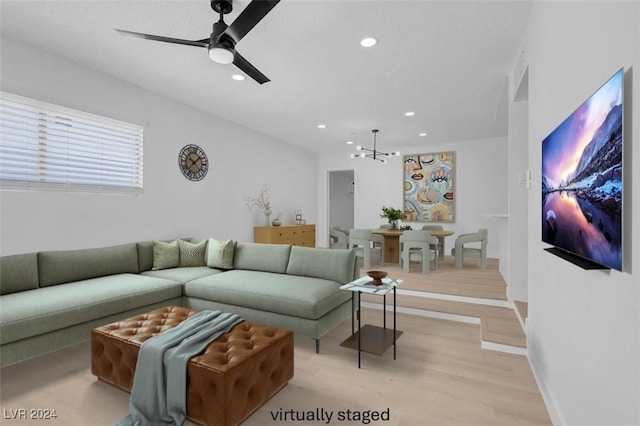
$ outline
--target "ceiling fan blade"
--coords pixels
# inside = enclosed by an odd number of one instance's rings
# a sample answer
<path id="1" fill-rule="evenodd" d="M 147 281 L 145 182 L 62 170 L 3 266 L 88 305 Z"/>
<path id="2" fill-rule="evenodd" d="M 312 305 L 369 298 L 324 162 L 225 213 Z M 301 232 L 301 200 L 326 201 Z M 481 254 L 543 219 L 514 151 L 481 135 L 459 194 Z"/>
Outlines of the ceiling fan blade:
<path id="1" fill-rule="evenodd" d="M 260 84 L 263 84 L 271 80 L 263 74 L 236 51 L 234 57 L 233 64 L 245 73 L 250 77 Z"/>
<path id="2" fill-rule="evenodd" d="M 126 36 L 145 39 L 176 44 L 186 45 L 199 47 L 203 47 L 207 48 L 209 46 L 208 39 L 193 41 L 153 35 L 123 30 L 116 29 L 121 35 Z"/>
<path id="3" fill-rule="evenodd" d="M 237 44 L 258 22 L 263 19 L 280 0 L 253 0 L 240 14 L 229 27 L 225 30 L 225 34 L 229 35 Z"/>

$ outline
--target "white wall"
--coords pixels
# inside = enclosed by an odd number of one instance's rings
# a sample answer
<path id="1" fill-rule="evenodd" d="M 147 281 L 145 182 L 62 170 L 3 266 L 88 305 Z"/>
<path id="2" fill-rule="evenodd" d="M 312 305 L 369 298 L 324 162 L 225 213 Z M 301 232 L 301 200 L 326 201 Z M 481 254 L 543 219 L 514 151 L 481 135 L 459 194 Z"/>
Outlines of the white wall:
<path id="1" fill-rule="evenodd" d="M 528 301 L 528 240 L 526 236 L 528 232 L 528 217 L 530 213 L 528 207 L 529 192 L 536 190 L 537 186 L 531 183 L 529 188 L 527 185 L 529 165 L 528 151 L 529 147 L 528 130 L 528 100 L 524 98 L 513 102 L 510 98 L 509 109 L 509 163 L 508 186 L 509 196 L 507 241 L 508 249 L 505 259 L 501 258 L 500 266 L 506 268 L 507 295 L 509 300 Z M 528 85 L 528 77 L 525 76 L 520 87 Z"/>
<path id="2" fill-rule="evenodd" d="M 488 256 L 498 258 L 499 248 L 499 223 L 486 217 L 489 213 L 507 213 L 507 142 L 506 138 L 498 138 L 407 147 L 388 146 L 388 150 L 401 150 L 402 156 L 389 158 L 388 165 L 368 159 L 351 159 L 348 154 L 321 155 L 319 162 L 319 203 L 318 224 L 325 229 L 327 215 L 325 199 L 327 194 L 326 171 L 353 168 L 355 180 L 355 228 L 376 228 L 386 221 L 380 217 L 382 205 L 403 208 L 403 155 L 447 151 L 456 151 L 456 222 L 444 225 L 457 233 L 473 232 L 482 227 L 489 227 L 489 237 Z M 455 235 L 445 240 L 447 253 L 453 245 Z M 417 230 L 425 223 L 407 222 Z M 326 232 L 318 232 L 321 237 Z"/>
<path id="3" fill-rule="evenodd" d="M 556 425 L 640 425 L 640 221 L 640 78 L 640 2 L 533 2 L 529 28 L 529 156 L 534 188 L 540 188 L 541 141 L 621 66 L 626 69 L 625 118 L 625 205 L 624 209 L 625 271 L 585 271 L 542 250 L 539 215 L 541 200 L 540 190 L 530 192 L 529 249 L 529 301 L 528 344 L 530 360 Z"/>
<path id="4" fill-rule="evenodd" d="M 2 56 L 0 80 L 2 90 L 56 104 L 133 123 L 144 125 L 144 196 L 120 196 L 59 192 L 22 192 L 5 190 L 1 191 L 0 250 L 1 255 L 42 250 L 96 247 L 135 241 L 182 236 L 230 238 L 242 241 L 253 241 L 253 225 L 263 226 L 265 220 L 260 211 L 249 211 L 244 201 L 245 196 L 257 196 L 263 183 L 271 184 L 271 202 L 274 215 L 282 211 L 284 223 L 294 223 L 294 209 L 303 209 L 308 224 L 316 222 L 317 202 L 316 192 L 317 156 L 309 152 L 147 91 L 135 86 L 10 39 L 3 37 L 1 41 Z M 178 153 L 182 146 L 193 143 L 200 145 L 207 153 L 210 163 L 208 175 L 201 182 L 191 182 L 184 178 L 178 168 Z"/>

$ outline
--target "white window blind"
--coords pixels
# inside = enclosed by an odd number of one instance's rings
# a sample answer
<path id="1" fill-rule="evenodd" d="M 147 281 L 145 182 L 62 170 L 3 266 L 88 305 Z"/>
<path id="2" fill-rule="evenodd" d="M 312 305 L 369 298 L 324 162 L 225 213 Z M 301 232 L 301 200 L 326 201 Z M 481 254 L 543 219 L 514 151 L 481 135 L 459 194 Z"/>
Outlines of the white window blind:
<path id="1" fill-rule="evenodd" d="M 77 191 L 143 193 L 143 127 L 23 97 L 0 91 L 0 177 L 3 188 L 42 189 L 57 189 Z"/>

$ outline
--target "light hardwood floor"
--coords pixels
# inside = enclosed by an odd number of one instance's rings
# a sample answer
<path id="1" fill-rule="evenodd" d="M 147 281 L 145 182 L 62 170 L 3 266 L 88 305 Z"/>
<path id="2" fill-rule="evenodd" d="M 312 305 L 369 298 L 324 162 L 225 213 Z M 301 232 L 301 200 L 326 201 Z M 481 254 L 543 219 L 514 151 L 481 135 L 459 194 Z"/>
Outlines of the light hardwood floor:
<path id="1" fill-rule="evenodd" d="M 373 411 L 388 412 L 390 420 L 369 423 L 383 425 L 551 425 L 550 419 L 525 356 L 481 349 L 481 325 L 399 313 L 397 327 L 405 332 L 397 342 L 397 359 L 393 360 L 392 349 L 382 356 L 363 354 L 361 370 L 357 368 L 357 353 L 338 345 L 350 334 L 351 320 L 347 318 L 322 339 L 321 353 L 316 355 L 313 340 L 298 335 L 295 340 L 295 375 L 291 382 L 249 418 L 244 425 L 364 424 L 362 421 L 338 421 L 338 416 Z M 4 415 L 8 410 L 36 408 L 56 409 L 56 420 L 44 422 L 0 419 L 3 425 L 51 424 L 56 425 L 111 425 L 126 415 L 128 410 L 128 394 L 96 380 L 90 373 L 90 354 L 88 342 L 0 370 L 0 404 Z M 406 287 L 423 284 L 445 273 L 433 273 L 426 277 L 417 272 L 410 272 Z M 377 309 L 363 309 L 363 322 L 382 324 L 382 311 Z M 332 415 L 331 421 L 291 420 L 291 415 L 308 417 L 319 410 Z M 482 271 L 469 266 L 462 274 L 477 275 L 479 287 L 487 286 Z M 421 305 L 425 297 L 403 296 L 408 305 L 413 298 Z M 400 274 L 393 266 L 383 269 Z M 498 319 L 498 329 L 508 323 Z M 392 314 L 386 313 L 389 322 Z"/>
<path id="2" fill-rule="evenodd" d="M 526 348 L 526 336 L 513 308 L 507 303 L 506 285 L 498 269 L 498 259 L 488 259 L 488 266 L 486 270 L 481 269 L 477 259 L 466 260 L 463 269 L 454 269 L 454 257 L 446 256 L 444 260 L 439 261 L 438 268 L 426 274 L 421 274 L 421 265 L 417 263 L 411 265 L 409 273 L 404 272 L 396 263 L 382 267 L 373 264 L 371 269 L 382 269 L 388 272 L 390 277 L 404 281 L 398 291 L 397 302 L 398 306 L 426 312 L 431 315 L 445 318 L 476 319 L 481 326 L 481 341 L 486 344 L 506 345 L 516 348 Z M 362 300 L 372 303 L 382 303 L 379 297 L 367 295 Z M 366 274 L 366 270 L 361 268 L 361 275 Z"/>

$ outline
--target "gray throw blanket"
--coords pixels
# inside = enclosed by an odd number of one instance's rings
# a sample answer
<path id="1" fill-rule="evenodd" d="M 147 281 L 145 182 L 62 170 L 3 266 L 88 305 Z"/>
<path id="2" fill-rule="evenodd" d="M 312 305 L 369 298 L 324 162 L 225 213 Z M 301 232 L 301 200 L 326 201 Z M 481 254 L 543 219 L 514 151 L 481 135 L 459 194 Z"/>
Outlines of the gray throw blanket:
<path id="1" fill-rule="evenodd" d="M 116 426 L 141 426 L 182 425 L 186 416 L 186 400 L 187 364 L 190 359 L 204 351 L 208 345 L 222 334 L 227 332 L 236 324 L 242 321 L 242 318 L 235 314 L 204 310 L 194 315 L 176 326 L 157 335 L 143 343 L 139 351 L 129 405 L 130 415 L 118 422 Z"/>

